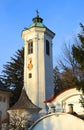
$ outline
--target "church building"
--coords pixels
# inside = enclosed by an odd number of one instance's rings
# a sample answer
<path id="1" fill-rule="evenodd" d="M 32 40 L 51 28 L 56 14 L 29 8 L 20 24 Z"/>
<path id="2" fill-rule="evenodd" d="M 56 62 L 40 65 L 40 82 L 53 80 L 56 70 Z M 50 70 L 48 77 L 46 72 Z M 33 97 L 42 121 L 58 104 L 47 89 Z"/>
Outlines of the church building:
<path id="1" fill-rule="evenodd" d="M 39 118 L 47 112 L 46 110 L 46 106 L 48 106 L 43 101 L 49 98 L 50 98 L 53 93 L 53 73 L 52 48 L 52 41 L 55 35 L 56 34 L 49 29 L 43 24 L 43 20 L 39 15 L 38 10 L 37 12 L 37 16 L 32 19 L 33 23 L 27 28 L 25 28 L 22 32 L 22 37 L 24 41 L 24 84 L 21 95 L 19 99 L 8 111 L 8 112 L 10 116 L 10 123 L 12 123 L 12 121 L 17 120 L 17 124 L 19 124 L 20 123 L 22 128 L 30 127 L 28 126 L 28 121 L 30 121 L 30 125 Z M 21 123 L 21 119 L 23 119 L 22 124 Z"/>
<path id="2" fill-rule="evenodd" d="M 50 97 L 53 93 L 53 72 L 52 49 L 52 40 L 56 34 L 53 32 L 43 24 L 43 20 L 39 15 L 38 10 L 37 13 L 36 17 L 33 18 L 33 23 L 27 28 L 22 31 L 22 37 L 24 41 L 24 87 L 28 96 L 33 103 L 43 109 L 45 109 L 45 104 L 42 102 L 46 99 L 50 98 Z"/>
<path id="3" fill-rule="evenodd" d="M 29 120 L 29 119 L 33 121 L 31 124 L 36 123 L 29 129 L 31 130 L 35 130 L 35 126 L 37 130 L 41 129 L 44 130 L 51 130 L 52 127 L 54 129 L 52 130 L 56 130 L 56 126 L 58 128 L 61 130 L 65 130 L 63 128 L 67 129 L 71 123 L 72 118 L 74 122 L 77 122 L 79 120 L 74 117 L 70 115 L 65 114 L 63 113 L 68 113 L 68 106 L 71 106 L 69 107 L 72 111 L 72 105 L 74 105 L 74 110 L 75 108 L 76 112 L 83 112 L 79 104 L 78 99 L 81 94 L 80 92 L 76 91 L 75 87 L 69 90 L 66 90 L 61 93 L 57 95 L 52 96 L 50 95 L 54 94 L 53 89 L 54 91 L 53 80 L 53 65 L 52 46 L 53 42 L 52 41 L 55 35 L 56 34 L 43 24 L 43 20 L 39 15 L 38 10 L 36 16 L 32 19 L 33 23 L 22 31 L 22 38 L 24 42 L 24 84 L 21 95 L 19 99 L 15 104 L 15 105 L 11 107 L 8 111 L 8 112 L 10 115 L 10 119 L 17 114 L 17 118 L 18 120 L 20 119 L 18 118 L 26 120 L 24 118 L 28 119 L 27 124 Z M 61 114 L 48 115 L 50 114 L 46 112 L 47 108 L 46 106 L 48 106 L 50 111 L 49 112 L 51 113 L 60 112 Z M 21 127 L 23 128 L 28 128 L 28 126 L 26 127 L 26 122 L 24 121 Z M 66 124 L 67 118 L 69 119 L 67 127 L 65 128 L 64 125 L 65 127 L 64 120 Z M 60 129 L 60 121 L 63 117 L 63 119 L 61 123 L 62 125 L 63 123 L 62 129 Z M 78 128 L 81 126 L 82 129 L 84 125 L 82 120 L 80 123 L 82 122 L 82 125 L 80 125 L 76 127 Z M 76 130 L 74 125 L 72 130 Z M 53 112 L 50 108 L 55 109 Z M 42 113 L 46 116 L 41 115 Z M 55 123 L 57 120 L 58 124 Z M 43 122 L 41 122 L 39 126 L 39 123 L 41 121 Z M 49 123 L 50 125 L 48 129 L 48 127 Z M 55 125 L 59 125 L 58 127 Z M 37 121 L 35 120 L 40 119 Z M 65 120 L 66 118 L 66 122 Z"/>

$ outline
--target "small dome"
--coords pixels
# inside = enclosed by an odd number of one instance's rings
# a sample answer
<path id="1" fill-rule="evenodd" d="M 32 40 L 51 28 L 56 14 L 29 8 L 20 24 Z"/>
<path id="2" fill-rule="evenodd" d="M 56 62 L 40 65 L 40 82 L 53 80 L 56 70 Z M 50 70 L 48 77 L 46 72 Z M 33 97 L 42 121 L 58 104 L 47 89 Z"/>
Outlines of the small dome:
<path id="1" fill-rule="evenodd" d="M 36 13 L 37 12 L 36 18 L 35 16 L 32 20 L 33 22 L 34 23 L 30 25 L 29 28 L 34 27 L 42 27 L 40 28 L 47 27 L 43 24 L 43 20 L 40 16 L 39 18 L 39 13 L 37 9 Z"/>

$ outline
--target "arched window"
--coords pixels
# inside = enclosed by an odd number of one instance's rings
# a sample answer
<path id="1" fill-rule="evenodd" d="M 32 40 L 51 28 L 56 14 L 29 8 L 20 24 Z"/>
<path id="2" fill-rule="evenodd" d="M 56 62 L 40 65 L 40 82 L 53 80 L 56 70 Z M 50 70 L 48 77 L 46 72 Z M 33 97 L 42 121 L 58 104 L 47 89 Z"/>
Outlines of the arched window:
<path id="1" fill-rule="evenodd" d="M 50 53 L 50 49 L 49 42 L 50 41 L 46 40 L 46 54 L 49 55 Z"/>
<path id="2" fill-rule="evenodd" d="M 33 42 L 34 41 L 30 40 L 28 42 L 28 54 L 34 53 L 33 52 Z"/>

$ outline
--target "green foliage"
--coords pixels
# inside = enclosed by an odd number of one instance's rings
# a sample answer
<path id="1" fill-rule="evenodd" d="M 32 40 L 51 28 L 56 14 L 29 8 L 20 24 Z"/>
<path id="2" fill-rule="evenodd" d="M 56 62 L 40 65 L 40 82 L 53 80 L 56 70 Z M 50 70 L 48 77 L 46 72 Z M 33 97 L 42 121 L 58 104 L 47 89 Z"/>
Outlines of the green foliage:
<path id="1" fill-rule="evenodd" d="M 75 45 L 74 44 L 72 48 L 73 52 L 73 55 L 75 59 L 78 64 L 79 69 L 81 73 L 80 74 L 78 78 L 76 79 L 78 79 L 76 83 L 77 87 L 78 90 L 82 90 L 82 91 L 84 95 L 84 25 L 82 24 L 80 24 L 80 26 L 82 30 L 82 31 L 79 35 L 78 33 L 79 42 L 78 43 L 80 44 Z M 80 101 L 80 102 L 82 106 L 83 108 L 84 106 L 84 98 L 82 95 Z"/>
<path id="2" fill-rule="evenodd" d="M 71 46 L 71 47 L 66 44 L 65 44 L 64 48 L 65 47 L 62 51 L 64 52 L 60 55 L 62 55 L 62 59 L 60 61 L 60 57 L 58 60 L 59 62 L 59 66 L 62 70 L 62 72 L 59 71 L 58 68 L 55 68 L 54 71 L 54 78 L 55 90 L 54 88 L 55 93 L 58 92 L 58 91 L 68 87 L 72 87 L 77 86 L 78 91 L 79 90 L 83 90 L 82 91 L 84 95 L 84 25 L 82 24 L 80 24 L 80 26 L 82 30 L 80 34 L 78 34 L 78 37 L 77 37 L 75 45 Z M 81 98 L 81 103 L 83 103 L 84 103 L 84 98 Z M 81 105 L 84 106 L 83 104 Z"/>
<path id="3" fill-rule="evenodd" d="M 13 93 L 14 95 L 11 99 L 11 103 L 9 104 L 13 105 L 18 99 L 20 95 L 23 85 L 23 75 L 24 61 L 24 48 L 20 49 L 22 50 L 17 50 L 16 54 L 13 56 L 15 57 L 11 57 L 11 62 L 7 62 L 4 66 L 4 70 L 2 72 L 3 74 L 0 78 L 5 85 L 6 86 L 10 88 L 13 88 L 14 89 Z"/>
<path id="4" fill-rule="evenodd" d="M 59 69 L 56 67 L 55 67 L 53 71 L 53 76 L 54 88 L 54 94 L 55 94 L 59 91 L 60 91 L 62 86 L 61 81 Z"/>
<path id="5" fill-rule="evenodd" d="M 75 45 L 73 45 L 72 50 L 73 50 L 73 54 L 75 59 L 78 64 L 78 65 L 80 72 L 81 72 L 79 77 L 78 78 L 77 85 L 79 90 L 82 90 L 83 94 L 84 92 L 84 27 L 81 23 L 80 26 L 82 30 L 81 34 L 78 34 L 79 42 L 79 44 Z"/>
<path id="6" fill-rule="evenodd" d="M 82 107 L 84 108 L 84 95 L 82 96 L 81 97 L 81 98 L 79 102 L 80 102 Z"/>

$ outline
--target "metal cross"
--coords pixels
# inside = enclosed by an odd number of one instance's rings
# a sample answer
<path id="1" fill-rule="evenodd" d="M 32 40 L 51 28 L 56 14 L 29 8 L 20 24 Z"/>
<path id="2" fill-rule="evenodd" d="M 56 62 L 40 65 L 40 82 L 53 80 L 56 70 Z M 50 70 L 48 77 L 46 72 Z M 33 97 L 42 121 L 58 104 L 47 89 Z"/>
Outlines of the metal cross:
<path id="1" fill-rule="evenodd" d="M 37 16 L 39 16 L 39 12 L 37 8 L 36 12 Z"/>

